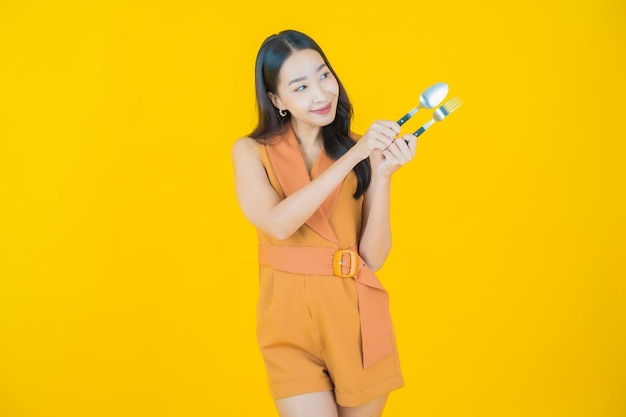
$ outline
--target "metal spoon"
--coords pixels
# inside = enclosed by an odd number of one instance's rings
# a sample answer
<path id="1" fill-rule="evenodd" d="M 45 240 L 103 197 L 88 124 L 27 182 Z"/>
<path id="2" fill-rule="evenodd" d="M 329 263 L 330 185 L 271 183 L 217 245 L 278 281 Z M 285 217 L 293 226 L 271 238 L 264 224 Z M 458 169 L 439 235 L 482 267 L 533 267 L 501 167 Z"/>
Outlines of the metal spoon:
<path id="1" fill-rule="evenodd" d="M 419 97 L 419 105 L 411 110 L 396 122 L 401 126 L 413 116 L 420 109 L 431 109 L 437 107 L 441 103 L 448 93 L 448 85 L 442 81 L 427 88 Z"/>

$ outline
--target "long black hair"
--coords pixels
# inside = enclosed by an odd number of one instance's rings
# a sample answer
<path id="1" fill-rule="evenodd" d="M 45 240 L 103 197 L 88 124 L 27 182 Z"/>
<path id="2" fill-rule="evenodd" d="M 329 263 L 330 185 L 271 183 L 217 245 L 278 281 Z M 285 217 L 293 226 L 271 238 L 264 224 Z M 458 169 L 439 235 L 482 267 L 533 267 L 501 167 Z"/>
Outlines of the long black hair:
<path id="1" fill-rule="evenodd" d="M 268 96 L 269 92 L 276 94 L 279 72 L 285 60 L 295 51 L 309 49 L 317 51 L 321 56 L 330 71 L 336 79 L 339 87 L 337 110 L 336 116 L 332 123 L 322 128 L 323 144 L 325 151 L 332 159 L 336 160 L 346 153 L 356 143 L 350 136 L 350 127 L 353 114 L 352 105 L 342 84 L 319 45 L 310 37 L 300 32 L 292 30 L 286 30 L 274 35 L 269 36 L 262 44 L 257 55 L 255 69 L 255 85 L 258 114 L 258 123 L 256 128 L 249 136 L 258 142 L 264 144 L 275 135 L 282 133 L 291 116 L 290 112 L 285 118 L 280 116 Z M 368 188 L 371 178 L 371 166 L 367 157 L 352 168 L 357 178 L 357 187 L 353 198 L 358 199 Z"/>

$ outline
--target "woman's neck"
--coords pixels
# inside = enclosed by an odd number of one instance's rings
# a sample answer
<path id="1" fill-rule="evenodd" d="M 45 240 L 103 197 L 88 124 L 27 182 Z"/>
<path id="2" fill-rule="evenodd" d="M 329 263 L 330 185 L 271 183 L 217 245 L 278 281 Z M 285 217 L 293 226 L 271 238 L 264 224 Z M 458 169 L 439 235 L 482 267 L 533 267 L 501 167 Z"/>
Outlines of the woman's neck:
<path id="1" fill-rule="evenodd" d="M 305 148 L 309 148 L 318 144 L 322 142 L 322 132 L 321 127 L 317 126 L 312 126 L 304 124 L 292 119 L 291 124 L 295 136 L 300 146 Z"/>

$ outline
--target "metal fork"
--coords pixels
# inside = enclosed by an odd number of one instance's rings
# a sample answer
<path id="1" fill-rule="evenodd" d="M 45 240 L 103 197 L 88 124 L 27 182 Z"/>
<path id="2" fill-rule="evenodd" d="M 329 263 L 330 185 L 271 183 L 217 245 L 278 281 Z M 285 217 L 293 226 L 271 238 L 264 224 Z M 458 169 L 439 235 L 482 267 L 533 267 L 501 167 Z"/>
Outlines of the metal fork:
<path id="1" fill-rule="evenodd" d="M 414 136 L 418 137 L 423 133 L 435 122 L 440 122 L 451 113 L 463 104 L 461 100 L 457 97 L 455 97 L 436 109 L 431 120 L 424 124 L 423 126 L 413 133 Z"/>

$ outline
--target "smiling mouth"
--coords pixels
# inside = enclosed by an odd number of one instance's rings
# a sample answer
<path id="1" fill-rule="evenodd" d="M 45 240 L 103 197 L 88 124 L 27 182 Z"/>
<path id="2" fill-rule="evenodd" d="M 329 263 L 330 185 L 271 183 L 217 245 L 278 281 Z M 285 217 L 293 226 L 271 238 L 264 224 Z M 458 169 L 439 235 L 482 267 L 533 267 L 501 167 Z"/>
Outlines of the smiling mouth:
<path id="1" fill-rule="evenodd" d="M 332 103 L 329 103 L 329 104 L 321 108 L 312 111 L 315 113 L 320 114 L 325 114 L 329 112 L 332 106 Z"/>

